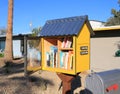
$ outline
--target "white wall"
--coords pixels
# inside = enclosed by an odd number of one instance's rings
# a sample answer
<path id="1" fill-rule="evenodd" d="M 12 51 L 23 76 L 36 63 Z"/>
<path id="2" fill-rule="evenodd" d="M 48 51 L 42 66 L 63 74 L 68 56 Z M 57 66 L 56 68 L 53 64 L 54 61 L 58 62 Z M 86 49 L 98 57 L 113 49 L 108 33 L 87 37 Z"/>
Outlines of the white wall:
<path id="1" fill-rule="evenodd" d="M 20 40 L 13 40 L 13 54 L 14 58 L 21 57 L 22 57 L 21 49 L 20 45 L 21 46 Z"/>
<path id="2" fill-rule="evenodd" d="M 109 70 L 111 69 L 120 68 L 120 57 L 115 57 L 115 52 L 118 50 L 117 45 L 118 41 L 120 41 L 120 37 L 112 37 L 110 38 L 91 38 L 91 70 L 96 71 L 94 72 L 99 71 Z"/>

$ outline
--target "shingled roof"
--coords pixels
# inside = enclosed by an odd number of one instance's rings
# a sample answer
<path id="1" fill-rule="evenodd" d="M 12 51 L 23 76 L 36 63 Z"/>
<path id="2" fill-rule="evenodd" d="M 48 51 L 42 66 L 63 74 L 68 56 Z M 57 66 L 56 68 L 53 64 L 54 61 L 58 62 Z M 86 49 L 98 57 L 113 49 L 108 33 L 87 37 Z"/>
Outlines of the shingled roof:
<path id="1" fill-rule="evenodd" d="M 82 28 L 85 22 L 88 22 L 88 16 L 86 15 L 84 16 L 80 16 L 65 18 L 52 20 L 48 20 L 43 27 L 40 33 L 40 36 L 63 36 L 74 35 L 78 35 L 78 34 Z M 91 25 L 90 27 L 90 23 L 89 25 L 89 26 L 92 31 Z"/>

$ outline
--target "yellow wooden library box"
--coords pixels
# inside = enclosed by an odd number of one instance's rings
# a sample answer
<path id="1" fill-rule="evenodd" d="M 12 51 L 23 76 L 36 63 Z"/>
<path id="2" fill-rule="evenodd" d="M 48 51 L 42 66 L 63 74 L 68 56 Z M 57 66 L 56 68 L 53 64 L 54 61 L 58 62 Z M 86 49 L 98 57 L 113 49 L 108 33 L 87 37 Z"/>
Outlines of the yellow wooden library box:
<path id="1" fill-rule="evenodd" d="M 41 38 L 41 69 L 44 70 L 56 72 L 70 74 L 74 75 L 83 71 L 89 70 L 90 68 L 90 35 L 92 35 L 94 34 L 90 24 L 88 20 L 88 16 L 86 14 L 85 16 L 81 16 L 65 18 L 60 19 L 48 20 L 43 27 L 39 35 Z"/>
<path id="2" fill-rule="evenodd" d="M 90 24 L 88 20 L 88 16 L 86 14 L 85 16 L 81 16 L 65 18 L 52 20 L 48 20 L 46 23 L 43 27 L 40 33 L 41 38 L 42 50 L 42 70 L 64 73 L 69 74 L 76 74 L 83 71 L 88 70 L 89 70 L 90 66 L 90 37 L 91 33 L 92 35 L 94 34 Z"/>

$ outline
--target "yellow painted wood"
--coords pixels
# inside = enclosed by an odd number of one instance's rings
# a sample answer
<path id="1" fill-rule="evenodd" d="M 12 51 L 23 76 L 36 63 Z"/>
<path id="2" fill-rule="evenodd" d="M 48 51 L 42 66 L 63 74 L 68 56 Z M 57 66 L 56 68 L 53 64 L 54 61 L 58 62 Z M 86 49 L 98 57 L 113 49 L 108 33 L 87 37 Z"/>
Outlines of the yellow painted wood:
<path id="1" fill-rule="evenodd" d="M 76 73 L 76 47 L 75 49 L 76 45 L 76 36 L 73 36 L 73 48 L 72 46 L 73 50 L 73 69 L 75 75 Z"/>
<path id="2" fill-rule="evenodd" d="M 61 73 L 71 74 L 75 75 L 75 71 L 73 70 L 68 70 L 61 68 L 54 68 L 50 67 L 47 67 L 43 68 L 43 70 L 47 70 L 48 71 Z"/>
<path id="3" fill-rule="evenodd" d="M 75 54 L 76 58 L 76 71 L 77 73 L 80 72 L 87 70 L 89 70 L 90 64 L 90 33 L 88 28 L 86 24 L 85 23 L 82 29 L 76 39 L 76 48 L 75 46 L 76 50 L 76 56 Z M 81 50 L 80 47 L 83 47 L 86 46 L 88 47 L 88 50 Z M 80 53 L 85 51 L 88 51 L 88 54 L 84 55 L 81 55 Z"/>
<path id="4" fill-rule="evenodd" d="M 35 72 L 39 70 L 41 70 L 41 66 L 39 67 L 32 67 L 28 66 L 27 69 L 27 71 L 30 71 Z"/>
<path id="5" fill-rule="evenodd" d="M 73 48 L 60 48 L 60 50 L 73 50 Z"/>
<path id="6" fill-rule="evenodd" d="M 44 49 L 44 40 L 45 39 L 41 38 L 42 46 L 42 69 L 44 69 L 45 63 L 44 64 L 45 60 L 45 58 L 44 54 L 45 56 Z"/>
<path id="7" fill-rule="evenodd" d="M 51 45 L 55 45 L 53 44 L 49 45 L 49 43 L 46 43 L 48 44 L 45 43 L 50 41 L 46 41 L 45 38 L 42 38 L 42 49 L 43 47 L 42 52 L 42 70 L 53 71 L 54 72 L 58 72 L 70 74 L 75 74 L 75 62 L 74 57 L 76 56 L 73 56 L 73 69 L 69 70 L 67 70 L 63 68 L 61 68 L 59 67 L 60 63 L 60 59 L 59 52 L 62 51 L 71 51 L 72 50 L 74 54 L 75 46 L 73 41 L 73 48 L 61 48 L 61 43 L 60 39 L 57 40 L 58 45 L 57 43 L 58 49 L 58 68 L 55 68 L 54 66 L 54 68 L 46 66 L 46 59 L 45 55 L 47 54 L 45 54 L 47 50 L 45 49 L 48 49 Z M 65 38 L 63 37 L 65 36 L 61 37 L 60 38 Z M 75 38 L 72 40 L 75 41 Z M 53 38 L 54 39 L 52 36 L 51 40 Z M 56 43 L 55 42 L 55 44 L 56 44 Z M 46 48 L 46 46 L 47 46 L 47 47 Z"/>
<path id="8" fill-rule="evenodd" d="M 81 30 L 79 34 L 76 36 L 71 36 L 73 39 L 73 47 L 71 48 L 61 48 L 62 41 L 60 40 L 66 36 L 61 36 L 57 38 L 52 37 L 46 38 L 41 38 L 42 46 L 42 70 L 45 70 L 55 72 L 63 73 L 72 74 L 74 75 L 80 72 L 84 71 L 89 70 L 90 66 L 90 32 L 88 27 L 87 24 L 84 24 L 84 25 Z M 60 68 L 60 57 L 59 55 L 60 51 L 69 51 L 72 50 L 73 52 L 73 69 L 69 70 L 62 68 Z M 54 67 L 48 67 L 46 64 L 46 51 L 47 51 L 51 50 L 49 49 L 51 45 L 57 46 L 58 48 L 58 65 L 57 69 L 56 67 L 52 68 Z M 82 50 L 79 48 L 83 46 L 87 46 L 89 48 L 86 50 Z M 88 51 L 88 54 L 84 55 L 81 55 L 80 52 L 82 51 Z"/>

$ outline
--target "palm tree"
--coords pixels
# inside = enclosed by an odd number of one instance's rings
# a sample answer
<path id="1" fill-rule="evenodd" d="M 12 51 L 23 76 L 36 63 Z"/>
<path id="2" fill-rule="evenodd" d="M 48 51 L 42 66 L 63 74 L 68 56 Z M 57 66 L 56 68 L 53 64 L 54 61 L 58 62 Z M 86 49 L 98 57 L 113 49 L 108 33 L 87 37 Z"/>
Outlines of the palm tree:
<path id="1" fill-rule="evenodd" d="M 8 18 L 7 27 L 6 38 L 5 51 L 5 58 L 4 56 L 5 60 L 5 63 L 10 62 L 8 63 L 12 62 L 13 56 L 13 49 L 12 38 L 13 24 L 13 6 L 14 0 L 8 0 Z"/>

